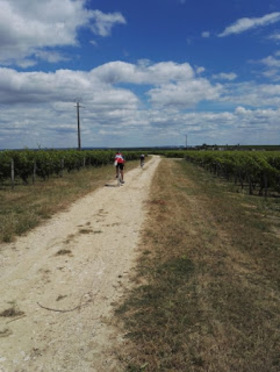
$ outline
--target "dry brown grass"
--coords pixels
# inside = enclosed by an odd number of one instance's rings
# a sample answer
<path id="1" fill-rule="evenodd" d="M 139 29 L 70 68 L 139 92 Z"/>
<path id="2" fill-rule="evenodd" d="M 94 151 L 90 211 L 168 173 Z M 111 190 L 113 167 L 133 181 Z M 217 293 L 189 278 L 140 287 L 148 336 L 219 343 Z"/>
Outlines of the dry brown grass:
<path id="1" fill-rule="evenodd" d="M 115 170 L 111 164 L 100 168 L 89 168 L 81 169 L 79 172 L 65 173 L 63 178 L 57 177 L 53 177 L 45 181 L 38 180 L 33 186 L 31 180 L 29 185 L 23 185 L 19 181 L 14 190 L 11 190 L 10 186 L 0 187 L 0 242 L 9 242 L 13 240 L 15 236 L 25 233 L 56 213 L 66 208 L 77 199 L 98 188 L 104 186 L 106 182 L 114 179 Z M 138 161 L 131 161 L 126 164 L 125 172 L 138 165 Z"/>
<path id="2" fill-rule="evenodd" d="M 269 200 L 229 193 L 228 187 L 199 169 L 182 162 L 164 159 L 154 178 L 152 191 L 148 204 L 149 216 L 143 236 L 142 249 L 143 253 L 138 265 L 135 280 L 136 287 L 117 311 L 125 326 L 130 346 L 119 355 L 127 371 L 193 371 L 226 372 L 230 371 L 267 372 L 280 371 L 280 340 L 279 327 L 280 323 L 279 272 L 280 255 L 279 246 L 279 237 L 273 233 L 271 218 L 279 224 L 278 200 Z"/>

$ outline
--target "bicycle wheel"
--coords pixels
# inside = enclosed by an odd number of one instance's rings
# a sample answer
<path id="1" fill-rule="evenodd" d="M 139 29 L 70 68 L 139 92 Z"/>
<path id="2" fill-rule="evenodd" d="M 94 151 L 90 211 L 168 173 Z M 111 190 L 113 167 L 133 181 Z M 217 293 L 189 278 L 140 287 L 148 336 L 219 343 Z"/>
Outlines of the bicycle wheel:
<path id="1" fill-rule="evenodd" d="M 121 186 L 122 184 L 122 180 L 120 168 L 118 165 L 117 176 L 118 174 L 117 180 L 118 186 Z"/>

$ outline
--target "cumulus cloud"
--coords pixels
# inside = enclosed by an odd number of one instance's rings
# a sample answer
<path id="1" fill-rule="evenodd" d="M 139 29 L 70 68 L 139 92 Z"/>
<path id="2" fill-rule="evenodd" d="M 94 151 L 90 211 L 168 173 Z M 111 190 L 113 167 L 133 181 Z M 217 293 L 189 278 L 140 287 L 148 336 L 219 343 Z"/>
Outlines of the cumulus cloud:
<path id="1" fill-rule="evenodd" d="M 0 95 L 1 109 L 0 132 L 0 148 L 5 148 L 7 142 L 12 147 L 54 147 L 74 147 L 76 143 L 76 120 L 75 103 L 78 98 L 82 104 L 81 114 L 82 145 L 86 146 L 151 145 L 174 143 L 183 144 L 185 139 L 179 133 L 189 133 L 191 143 L 216 143 L 224 140 L 226 144 L 234 131 L 238 143 L 244 134 L 243 130 L 255 132 L 253 128 L 265 126 L 268 140 L 276 138 L 275 129 L 278 123 L 280 100 L 280 85 L 261 85 L 257 88 L 255 83 L 236 83 L 227 80 L 225 85 L 211 83 L 207 78 L 202 78 L 189 63 L 178 64 L 171 62 L 152 63 L 146 59 L 133 64 L 118 61 L 108 63 L 88 71 L 58 70 L 54 72 L 21 72 L 8 68 L 0 68 Z M 208 101 L 209 112 L 199 112 L 199 102 Z M 227 107 L 232 104 L 238 107 L 230 112 L 223 110 L 223 103 Z M 270 106 L 270 109 L 259 107 L 261 101 L 263 106 Z M 210 106 L 221 109 L 211 111 Z"/>
<path id="2" fill-rule="evenodd" d="M 45 58 L 49 61 L 58 61 L 65 58 L 65 57 L 51 49 L 64 46 L 79 46 L 78 34 L 80 27 L 88 27 L 93 33 L 104 37 L 109 36 L 113 27 L 117 24 L 125 24 L 125 18 L 119 13 L 105 14 L 97 10 L 88 10 L 86 7 L 86 0 L 41 0 L 36 2 L 27 0 L 0 0 L 1 13 L 0 14 L 0 61 L 1 65 L 19 64 L 23 66 L 25 60 L 32 61 L 35 63 L 36 57 Z M 49 48 L 49 52 L 43 55 L 42 48 Z"/>
<path id="3" fill-rule="evenodd" d="M 151 89 L 147 93 L 149 96 L 152 104 L 158 106 L 171 106 L 185 108 L 189 108 L 194 107 L 199 102 L 206 100 L 214 100 L 219 98 L 220 92 L 220 85 L 212 86 L 207 79 L 194 79 L 187 82 L 183 82 L 179 81 L 175 82 L 170 82 Z"/>
<path id="4" fill-rule="evenodd" d="M 133 64 L 118 61 L 105 64 L 94 69 L 89 72 L 65 70 L 59 70 L 53 73 L 35 72 L 20 72 L 7 68 L 0 69 L 0 98 L 2 103 L 38 102 L 57 101 L 73 101 L 74 94 L 78 96 L 80 91 L 90 101 L 94 96 L 96 101 L 104 100 L 107 104 L 116 99 L 119 105 L 129 100 L 123 96 L 124 92 L 129 92 L 131 96 L 136 97 L 131 90 L 124 88 L 128 84 L 142 85 L 146 87 L 146 93 L 150 98 L 151 103 L 164 106 L 181 106 L 190 107 L 202 100 L 211 100 L 219 98 L 220 85 L 212 85 L 208 80 L 198 77 L 193 69 L 188 63 L 178 64 L 171 62 L 163 62 L 154 64 L 146 63 Z"/>
<path id="5" fill-rule="evenodd" d="M 251 112 L 251 110 L 249 110 L 241 106 L 239 106 L 235 109 L 235 113 L 238 115 L 246 115 L 247 112 Z"/>
<path id="6" fill-rule="evenodd" d="M 188 63 L 178 64 L 171 62 L 163 62 L 155 64 L 150 64 L 149 61 L 141 62 L 136 65 L 119 61 L 108 63 L 95 69 L 92 73 L 101 80 L 109 84 L 117 84 L 126 83 L 151 86 L 152 87 L 145 92 L 153 105 L 181 107 L 192 107 L 202 100 L 211 100 L 219 98 L 220 86 L 218 85 L 213 86 L 208 80 L 201 78 L 195 75 L 205 70 L 201 67 L 196 72 Z"/>
<path id="7" fill-rule="evenodd" d="M 254 82 L 247 82 L 243 83 L 237 83 L 233 84 L 229 83 L 224 87 L 223 96 L 221 100 L 223 100 L 232 104 L 241 105 L 245 105 L 249 107 L 272 107 L 276 108 L 280 106 L 280 84 L 257 84 Z"/>
<path id="8" fill-rule="evenodd" d="M 155 64 L 152 64 L 148 61 L 141 60 L 137 65 L 119 61 L 107 63 L 95 69 L 94 74 L 100 79 L 108 83 L 114 84 L 124 82 L 138 84 L 158 84 L 167 82 L 172 80 L 174 81 L 181 80 L 185 81 L 194 78 L 194 69 L 187 63 L 181 64 L 177 64 L 173 62 L 163 62 Z"/>
<path id="9" fill-rule="evenodd" d="M 246 128 L 247 133 L 248 133 L 258 141 L 262 142 L 263 133 L 266 133 L 265 137 L 269 139 L 274 144 L 273 136 L 277 136 L 278 125 L 279 109 L 250 109 L 240 106 L 235 109 L 234 114 L 236 118 L 236 129 L 242 129 Z"/>
<path id="10" fill-rule="evenodd" d="M 105 139 L 105 133 L 109 134 L 111 130 L 123 132 L 121 138 L 133 141 L 134 135 L 136 142 L 142 135 L 141 128 L 145 125 L 147 135 L 152 133 L 154 127 L 165 126 L 169 133 L 173 131 L 172 126 L 175 122 L 175 116 L 180 123 L 180 110 L 185 108 L 192 107 L 202 100 L 211 100 L 219 97 L 219 86 L 214 86 L 206 79 L 201 79 L 188 63 L 178 64 L 171 62 L 164 62 L 153 64 L 149 61 L 142 61 L 136 64 L 131 64 L 118 61 L 105 64 L 87 72 L 83 71 L 59 70 L 52 72 L 21 72 L 8 68 L 0 68 L 0 100 L 2 104 L 1 112 L 0 147 L 4 146 L 12 130 L 20 133 L 20 141 L 26 141 L 23 146 L 35 147 L 38 141 L 45 147 L 51 146 L 53 141 L 59 146 L 70 146 L 75 140 L 75 102 L 78 96 L 83 108 L 81 112 L 83 134 L 90 145 L 91 138 Z M 132 86 L 141 86 L 141 94 L 136 94 Z M 4 123 L 11 123 L 7 127 L 3 128 Z M 143 144 L 148 139 L 143 137 Z M 51 142 L 42 143 L 44 139 Z M 9 141 L 12 147 L 14 142 Z"/>
<path id="11" fill-rule="evenodd" d="M 266 15 L 262 17 L 257 17 L 249 18 L 245 17 L 238 20 L 234 23 L 226 28 L 223 32 L 218 35 L 219 37 L 223 37 L 228 36 L 234 34 L 239 34 L 251 29 L 253 29 L 259 27 L 263 27 L 280 21 L 280 12 L 275 12 Z"/>

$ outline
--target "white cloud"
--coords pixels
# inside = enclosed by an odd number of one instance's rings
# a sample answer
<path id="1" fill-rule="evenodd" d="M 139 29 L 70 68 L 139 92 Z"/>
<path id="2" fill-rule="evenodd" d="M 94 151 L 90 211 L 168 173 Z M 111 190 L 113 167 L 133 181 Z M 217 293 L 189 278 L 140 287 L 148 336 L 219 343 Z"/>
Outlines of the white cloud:
<path id="1" fill-rule="evenodd" d="M 200 66 L 196 68 L 196 72 L 197 74 L 201 74 L 205 72 L 206 70 L 204 67 Z"/>
<path id="2" fill-rule="evenodd" d="M 213 86 L 205 79 L 194 79 L 187 82 L 178 81 L 175 83 L 170 82 L 151 89 L 148 93 L 150 100 L 153 105 L 160 106 L 171 106 L 185 108 L 190 108 L 194 107 L 198 102 L 206 100 L 214 100 L 219 98 L 220 92 L 220 85 Z"/>
<path id="3" fill-rule="evenodd" d="M 150 98 L 150 102 L 155 105 L 168 106 L 192 107 L 202 100 L 212 100 L 218 98 L 220 89 L 219 85 L 213 86 L 205 79 L 196 77 L 194 69 L 187 63 L 181 64 L 177 64 L 173 62 L 163 62 L 155 64 L 151 64 L 147 61 L 140 61 L 139 65 L 134 65 L 122 62 L 111 62 L 99 67 L 93 71 L 94 75 L 103 81 L 109 84 L 131 83 L 153 86 L 146 93 Z M 200 73 L 204 71 L 204 67 L 200 67 L 197 72 Z"/>
<path id="4" fill-rule="evenodd" d="M 278 32 L 276 33 L 275 33 L 269 36 L 268 39 L 275 40 L 275 41 L 279 41 L 280 39 L 280 33 Z"/>
<path id="5" fill-rule="evenodd" d="M 257 84 L 253 82 L 249 82 L 247 83 L 228 83 L 224 88 L 222 101 L 223 100 L 226 102 L 237 105 L 245 105 L 251 107 L 271 107 L 278 108 L 280 105 L 280 84 Z"/>
<path id="6" fill-rule="evenodd" d="M 276 82 L 280 80 L 279 71 L 279 70 L 275 68 L 276 69 L 271 69 L 265 70 L 262 74 L 264 77 Z"/>
<path id="7" fill-rule="evenodd" d="M 66 61 L 70 58 L 67 58 L 63 56 L 59 53 L 54 51 L 42 50 L 38 50 L 40 51 L 36 51 L 35 54 L 36 58 L 39 59 L 52 63 L 54 63 L 62 61 Z"/>
<path id="8" fill-rule="evenodd" d="M 264 68 L 264 69 L 261 73 L 264 77 L 268 78 L 271 80 L 276 81 L 280 80 L 280 59 L 276 57 L 279 57 L 279 50 L 272 55 L 266 57 L 258 61 L 251 61 L 251 63 L 260 64 L 265 67 Z"/>
<path id="9" fill-rule="evenodd" d="M 91 12 L 91 17 L 95 22 L 91 27 L 91 29 L 94 33 L 105 37 L 106 36 L 110 36 L 112 27 L 116 25 L 117 24 L 125 24 L 126 22 L 124 17 L 119 13 L 115 13 L 105 14 L 98 10 L 96 10 Z"/>
<path id="10" fill-rule="evenodd" d="M 137 65 L 119 61 L 107 63 L 95 69 L 94 73 L 97 77 L 105 82 L 112 84 L 123 83 L 146 84 L 159 84 L 171 81 L 188 80 L 194 78 L 194 72 L 191 66 L 187 63 L 181 64 L 177 64 L 173 62 L 164 62 L 153 64 L 146 60 L 145 61 L 141 60 Z"/>
<path id="11" fill-rule="evenodd" d="M 212 79 L 223 80 L 227 80 L 232 81 L 236 79 L 237 77 L 238 76 L 234 73 L 218 73 L 220 74 L 216 74 L 212 76 L 214 78 Z"/>
<path id="12" fill-rule="evenodd" d="M 126 19 L 119 13 L 105 14 L 97 10 L 87 10 L 85 6 L 87 0 L 42 0 L 38 1 L 20 0 L 0 0 L 0 64 L 5 65 L 14 64 L 18 63 L 23 65 L 25 59 L 30 60 L 36 61 L 36 57 L 41 53 L 40 59 L 45 57 L 42 54 L 42 48 L 49 48 L 46 60 L 52 62 L 55 54 L 55 61 L 65 58 L 50 49 L 63 46 L 78 46 L 79 42 L 78 37 L 78 32 L 81 27 L 87 27 L 97 34 L 104 37 L 110 35 L 113 26 L 117 24 L 124 24 Z"/>
<path id="13" fill-rule="evenodd" d="M 202 100 L 211 100 L 219 98 L 220 85 L 213 86 L 207 79 L 197 77 L 192 67 L 188 63 L 180 64 L 166 62 L 151 64 L 147 61 L 135 65 L 118 61 L 105 64 L 96 68 L 89 72 L 65 70 L 59 70 L 54 73 L 32 72 L 20 72 L 6 68 L 0 69 L 0 98 L 3 103 L 39 102 L 70 101 L 81 94 L 88 100 L 102 101 L 107 105 L 116 99 L 118 105 L 123 105 L 129 101 L 123 94 L 135 96 L 131 90 L 124 88 L 128 84 L 142 85 L 146 87 L 146 93 L 150 98 L 151 103 L 158 105 L 169 105 L 190 107 Z"/>
<path id="14" fill-rule="evenodd" d="M 235 113 L 238 115 L 245 115 L 249 112 L 250 112 L 252 111 L 244 108 L 245 107 L 239 106 L 235 109 Z"/>
<path id="15" fill-rule="evenodd" d="M 180 123 L 180 109 L 195 105 L 201 100 L 218 98 L 219 90 L 218 86 L 212 86 L 207 80 L 197 77 L 192 67 L 188 64 L 176 64 L 172 62 L 165 62 L 154 64 L 142 60 L 136 65 L 120 62 L 112 62 L 96 68 L 89 72 L 65 70 L 59 70 L 55 72 L 20 72 L 7 68 L 0 68 L 0 99 L 2 103 L 0 125 L 0 148 L 4 148 L 7 142 L 13 147 L 36 147 L 38 142 L 43 147 L 62 146 L 75 146 L 76 136 L 76 128 L 75 101 L 78 96 L 82 104 L 81 115 L 83 139 L 84 145 L 91 146 L 91 141 L 95 141 L 95 146 L 108 144 L 108 133 L 117 128 L 123 141 L 127 140 L 131 145 L 134 137 L 136 142 L 142 138 L 142 144 L 148 144 L 154 141 L 158 141 L 160 136 L 162 141 L 168 133 L 176 136 L 172 126 L 176 123 Z M 155 139 L 153 134 L 155 127 L 169 129 Z M 132 88 L 132 84 L 143 87 L 143 92 L 137 95 Z M 18 140 L 17 146 L 11 139 L 11 134 L 16 132 Z M 143 137 L 142 125 L 145 125 L 145 132 L 148 137 Z M 113 136 L 112 141 L 117 139 Z"/>
<path id="16" fill-rule="evenodd" d="M 258 18 L 249 18 L 245 17 L 238 20 L 233 24 L 227 27 L 226 28 L 223 32 L 218 35 L 220 37 L 224 37 L 233 34 L 239 34 L 248 30 L 253 29 L 259 27 L 263 27 L 280 21 L 280 12 L 274 12 Z"/>
<path id="17" fill-rule="evenodd" d="M 210 36 L 210 32 L 209 31 L 206 31 L 202 32 L 201 36 L 204 38 L 209 38 Z"/>
<path id="18" fill-rule="evenodd" d="M 263 64 L 268 67 L 275 67 L 280 68 L 280 60 L 275 58 L 274 56 L 269 56 L 265 58 L 260 61 Z"/>
<path id="19" fill-rule="evenodd" d="M 82 146 L 132 146 L 170 144 L 184 144 L 184 137 L 179 133 L 188 133 L 190 144 L 241 142 L 245 135 L 257 141 L 257 136 L 263 129 L 267 130 L 265 140 L 272 143 L 279 139 L 279 127 L 280 85 L 275 84 L 257 85 L 253 83 L 237 83 L 233 81 L 215 85 L 205 78 L 201 78 L 189 64 L 176 64 L 172 62 L 153 63 L 143 60 L 135 64 L 124 63 L 119 61 L 106 64 L 87 72 L 82 71 L 60 70 L 53 72 L 20 72 L 7 68 L 0 68 L 0 95 L 1 107 L 0 130 L 0 148 L 5 148 L 7 143 L 12 147 L 75 147 L 77 142 L 75 100 L 79 98 L 82 106 L 81 113 Z M 208 111 L 200 113 L 198 103 L 208 101 Z M 232 110 L 223 110 L 225 106 L 231 106 Z"/>

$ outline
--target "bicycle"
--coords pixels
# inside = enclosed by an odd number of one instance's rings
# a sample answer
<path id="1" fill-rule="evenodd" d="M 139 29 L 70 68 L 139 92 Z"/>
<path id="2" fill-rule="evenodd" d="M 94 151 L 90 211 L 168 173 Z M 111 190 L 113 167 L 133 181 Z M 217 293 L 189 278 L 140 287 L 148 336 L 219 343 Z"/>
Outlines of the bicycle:
<path id="1" fill-rule="evenodd" d="M 144 161 L 145 159 L 144 155 L 141 155 L 140 158 L 140 166 L 143 170 L 144 165 Z"/>
<path id="2" fill-rule="evenodd" d="M 120 164 L 116 166 L 117 168 L 117 175 L 116 173 L 117 184 L 118 186 L 122 186 L 125 183 L 123 179 L 123 164 Z"/>
<path id="3" fill-rule="evenodd" d="M 117 185 L 120 186 L 123 184 L 121 172 L 119 165 L 117 168 Z"/>

